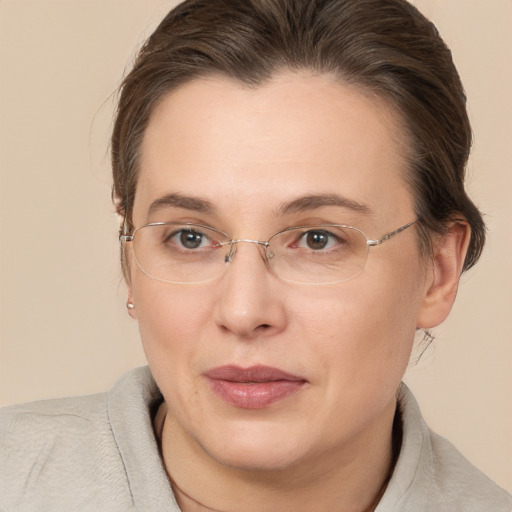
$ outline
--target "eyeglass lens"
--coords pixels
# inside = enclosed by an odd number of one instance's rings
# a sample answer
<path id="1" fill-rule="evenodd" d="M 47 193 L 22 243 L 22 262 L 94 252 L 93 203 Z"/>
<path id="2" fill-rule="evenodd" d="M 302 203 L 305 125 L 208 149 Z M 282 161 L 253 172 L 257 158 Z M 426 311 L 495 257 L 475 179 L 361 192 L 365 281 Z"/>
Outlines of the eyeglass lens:
<path id="1" fill-rule="evenodd" d="M 346 281 L 358 275 L 364 268 L 368 251 L 367 239 L 364 234 L 355 228 L 332 225 L 290 228 L 273 235 L 264 249 L 269 266 L 275 274 L 283 280 L 300 283 L 325 284 Z M 187 224 L 163 223 L 155 223 L 140 228 L 134 233 L 133 246 L 135 259 L 139 267 L 150 277 L 161 281 L 177 283 L 203 282 L 219 276 L 225 271 L 229 258 L 234 252 L 233 244 L 237 245 L 248 241 L 233 241 L 224 233 L 204 226 Z"/>

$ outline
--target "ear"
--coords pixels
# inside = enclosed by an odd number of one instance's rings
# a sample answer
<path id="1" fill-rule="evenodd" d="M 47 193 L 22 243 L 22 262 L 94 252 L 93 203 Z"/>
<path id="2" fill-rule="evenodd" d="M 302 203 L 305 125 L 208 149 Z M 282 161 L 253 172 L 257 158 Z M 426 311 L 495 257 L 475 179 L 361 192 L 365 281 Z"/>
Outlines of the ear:
<path id="1" fill-rule="evenodd" d="M 456 297 L 459 282 L 471 235 L 470 225 L 463 221 L 456 221 L 447 231 L 444 235 L 440 236 L 434 242 L 432 259 L 429 263 L 428 276 L 424 298 L 418 315 L 417 328 L 427 329 L 435 327 L 444 321 L 450 312 Z"/>

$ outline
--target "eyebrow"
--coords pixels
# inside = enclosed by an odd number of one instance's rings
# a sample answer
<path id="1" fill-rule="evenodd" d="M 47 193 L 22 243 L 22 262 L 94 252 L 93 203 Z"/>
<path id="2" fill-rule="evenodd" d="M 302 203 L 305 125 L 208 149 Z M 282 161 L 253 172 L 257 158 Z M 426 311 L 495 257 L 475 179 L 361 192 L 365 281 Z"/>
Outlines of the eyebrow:
<path id="1" fill-rule="evenodd" d="M 176 193 L 171 193 L 155 200 L 151 204 L 148 211 L 148 215 L 165 208 L 172 207 L 205 213 L 213 212 L 215 209 L 214 205 L 209 201 L 203 198 L 186 196 Z"/>
<path id="2" fill-rule="evenodd" d="M 291 201 L 284 203 L 279 207 L 278 212 L 281 215 L 302 212 L 330 206 L 340 207 L 361 213 L 372 213 L 371 209 L 368 205 L 349 199 L 337 194 L 316 194 L 302 196 Z M 162 209 L 173 207 L 204 213 L 210 213 L 215 211 L 215 206 L 208 200 L 198 197 L 185 196 L 177 193 L 171 193 L 155 200 L 151 204 L 148 211 L 148 216 Z"/>
<path id="3" fill-rule="evenodd" d="M 337 194 L 316 194 L 303 196 L 286 203 L 282 204 L 278 210 L 281 215 L 285 214 L 296 213 L 331 206 L 340 207 L 357 212 L 370 214 L 372 211 L 368 205 L 349 199 Z"/>

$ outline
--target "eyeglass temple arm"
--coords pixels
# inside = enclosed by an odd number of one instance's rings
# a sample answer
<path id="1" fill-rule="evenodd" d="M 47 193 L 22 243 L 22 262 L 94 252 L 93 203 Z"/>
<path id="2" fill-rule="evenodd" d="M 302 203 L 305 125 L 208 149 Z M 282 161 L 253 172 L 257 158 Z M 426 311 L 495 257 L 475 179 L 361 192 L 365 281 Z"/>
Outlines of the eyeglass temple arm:
<path id="1" fill-rule="evenodd" d="M 367 243 L 368 246 L 376 246 L 382 244 L 382 243 L 410 227 L 414 224 L 419 221 L 419 217 L 413 221 L 405 225 L 400 227 L 393 231 L 385 235 L 381 238 L 377 240 L 368 240 Z"/>

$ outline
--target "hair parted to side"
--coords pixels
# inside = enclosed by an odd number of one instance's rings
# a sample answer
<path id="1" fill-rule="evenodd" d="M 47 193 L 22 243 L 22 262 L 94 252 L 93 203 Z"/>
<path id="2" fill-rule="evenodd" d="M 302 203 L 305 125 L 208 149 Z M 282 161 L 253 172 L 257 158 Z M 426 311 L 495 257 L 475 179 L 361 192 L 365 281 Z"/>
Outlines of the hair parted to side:
<path id="1" fill-rule="evenodd" d="M 362 91 L 384 98 L 396 109 L 409 136 L 409 174 L 407 178 L 415 197 L 415 211 L 420 220 L 420 240 L 424 249 L 429 249 L 432 234 L 444 232 L 456 218 L 464 217 L 473 231 L 463 270 L 474 265 L 480 256 L 485 240 L 485 226 L 480 213 L 468 196 L 464 188 L 465 170 L 472 140 L 464 91 L 450 52 L 433 24 L 406 0 L 186 0 L 169 13 L 140 50 L 132 70 L 125 78 L 121 86 L 111 145 L 114 186 L 113 191 L 117 211 L 125 220 L 120 230 L 130 231 L 141 143 L 152 112 L 157 104 L 168 92 L 193 79 L 213 74 L 223 75 L 250 87 L 259 86 L 283 70 L 307 70 L 336 76 L 343 82 L 360 87 Z"/>

